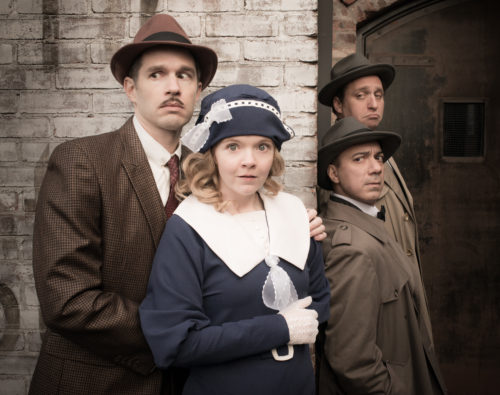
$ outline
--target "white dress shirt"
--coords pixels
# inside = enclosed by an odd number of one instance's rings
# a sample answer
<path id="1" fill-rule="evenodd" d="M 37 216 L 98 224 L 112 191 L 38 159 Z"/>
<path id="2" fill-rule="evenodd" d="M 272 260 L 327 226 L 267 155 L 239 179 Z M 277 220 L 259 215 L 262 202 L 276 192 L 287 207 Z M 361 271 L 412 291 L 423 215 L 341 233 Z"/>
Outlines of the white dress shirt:
<path id="1" fill-rule="evenodd" d="M 170 189 L 170 172 L 166 164 L 172 155 L 157 141 L 146 131 L 134 115 L 133 120 L 134 126 L 145 152 L 155 180 L 162 202 L 165 205 L 167 201 Z M 181 144 L 179 143 L 174 153 L 176 155 L 181 159 Z"/>
<path id="2" fill-rule="evenodd" d="M 375 206 L 369 205 L 367 204 L 348 197 L 344 195 L 333 193 L 333 195 L 346 201 L 354 205 L 359 208 L 359 209 L 365 213 L 374 217 L 377 217 L 377 213 L 380 211 Z"/>

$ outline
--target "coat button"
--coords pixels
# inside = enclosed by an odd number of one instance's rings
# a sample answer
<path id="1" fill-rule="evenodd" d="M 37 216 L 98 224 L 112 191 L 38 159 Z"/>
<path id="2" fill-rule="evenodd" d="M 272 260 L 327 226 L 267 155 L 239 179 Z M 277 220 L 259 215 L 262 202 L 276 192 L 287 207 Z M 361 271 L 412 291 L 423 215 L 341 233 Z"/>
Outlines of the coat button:
<path id="1" fill-rule="evenodd" d="M 413 251 L 411 249 L 407 249 L 406 251 L 406 255 L 408 256 L 412 256 L 413 255 Z"/>
<path id="2" fill-rule="evenodd" d="M 403 217 L 405 222 L 408 222 L 410 218 L 408 213 L 405 213 Z"/>
<path id="3" fill-rule="evenodd" d="M 346 225 L 341 225 L 340 228 L 342 230 L 347 230 L 348 228 L 348 226 Z"/>
<path id="4" fill-rule="evenodd" d="M 399 294 L 398 290 L 396 289 L 394 292 L 394 296 L 397 298 Z"/>

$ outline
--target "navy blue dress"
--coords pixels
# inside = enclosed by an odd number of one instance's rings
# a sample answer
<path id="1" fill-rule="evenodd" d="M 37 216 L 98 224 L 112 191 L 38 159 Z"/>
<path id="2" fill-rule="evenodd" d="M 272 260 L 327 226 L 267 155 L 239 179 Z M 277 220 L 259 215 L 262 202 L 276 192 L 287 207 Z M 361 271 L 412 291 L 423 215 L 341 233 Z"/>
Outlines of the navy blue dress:
<path id="1" fill-rule="evenodd" d="M 314 376 L 308 345 L 294 346 L 294 357 L 287 361 L 277 361 L 272 357 L 271 350 L 278 347 L 278 354 L 287 354 L 286 345 L 290 339 L 285 319 L 275 311 L 265 306 L 262 300 L 262 288 L 270 268 L 263 261 L 242 277 L 235 275 L 208 246 L 196 231 L 179 216 L 173 215 L 167 224 L 154 260 L 147 295 L 140 308 L 140 317 L 144 333 L 154 355 L 157 366 L 161 368 L 172 366 L 187 367 L 190 373 L 183 391 L 184 395 L 204 394 L 261 395 L 311 395 L 315 393 Z M 303 271 L 283 260 L 278 264 L 288 273 L 296 288 L 299 298 L 312 296 L 313 302 L 310 307 L 318 311 L 320 323 L 327 320 L 329 308 L 329 286 L 324 274 L 321 246 L 311 239 L 307 262 Z"/>

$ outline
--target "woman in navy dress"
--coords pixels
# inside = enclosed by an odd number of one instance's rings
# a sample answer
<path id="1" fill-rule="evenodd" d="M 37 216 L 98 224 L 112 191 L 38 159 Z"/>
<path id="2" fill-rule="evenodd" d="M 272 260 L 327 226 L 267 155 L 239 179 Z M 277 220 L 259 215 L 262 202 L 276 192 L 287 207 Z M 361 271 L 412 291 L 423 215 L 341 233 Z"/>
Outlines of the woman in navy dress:
<path id="1" fill-rule="evenodd" d="M 185 179 L 179 182 L 177 191 L 182 201 L 167 224 L 154 260 L 147 295 L 140 308 L 140 317 L 143 330 L 159 368 L 184 367 L 190 371 L 182 394 L 224 395 L 265 394 L 314 395 L 314 376 L 309 347 L 315 341 L 318 325 L 328 319 L 329 288 L 324 273 L 321 246 L 309 237 L 308 215 L 301 201 L 294 196 L 280 191 L 282 186 L 274 179 L 284 171 L 284 162 L 279 153 L 282 143 L 292 137 L 293 131 L 282 122 L 279 107 L 275 100 L 263 90 L 247 85 L 233 85 L 210 94 L 202 102 L 200 115 L 194 128 L 183 137 L 183 144 L 195 151 L 183 163 Z"/>

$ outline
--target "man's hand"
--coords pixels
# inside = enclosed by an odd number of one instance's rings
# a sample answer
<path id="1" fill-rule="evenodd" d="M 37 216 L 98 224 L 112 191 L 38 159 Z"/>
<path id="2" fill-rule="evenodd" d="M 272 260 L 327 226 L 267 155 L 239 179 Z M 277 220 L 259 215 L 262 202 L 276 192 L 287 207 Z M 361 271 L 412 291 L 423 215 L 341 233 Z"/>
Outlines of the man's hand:
<path id="1" fill-rule="evenodd" d="M 321 218 L 317 216 L 317 211 L 313 209 L 307 209 L 307 212 L 309 217 L 310 233 L 310 237 L 313 237 L 316 241 L 320 241 L 324 240 L 327 236 L 325 232 L 325 226 L 324 226 Z"/>

